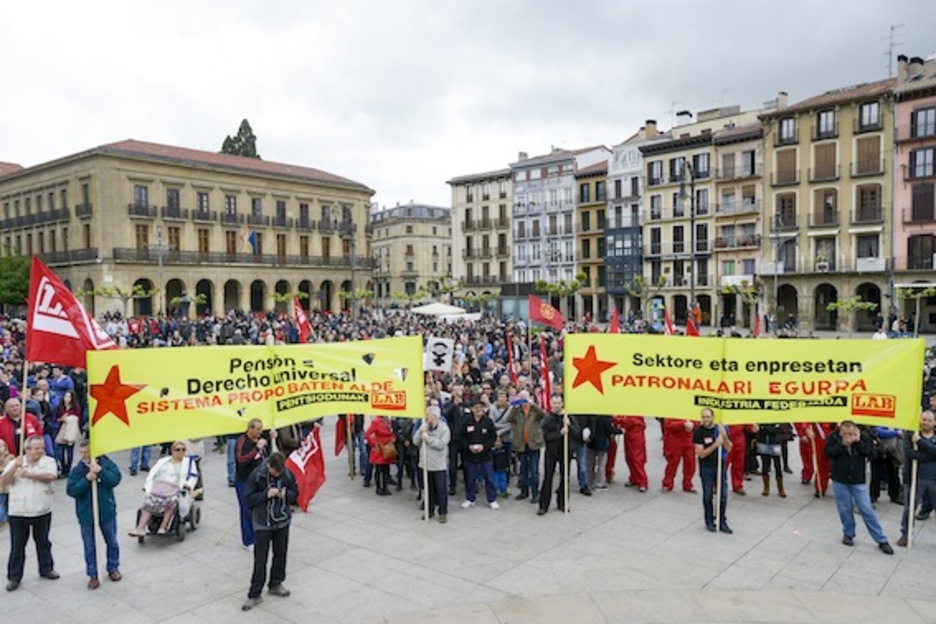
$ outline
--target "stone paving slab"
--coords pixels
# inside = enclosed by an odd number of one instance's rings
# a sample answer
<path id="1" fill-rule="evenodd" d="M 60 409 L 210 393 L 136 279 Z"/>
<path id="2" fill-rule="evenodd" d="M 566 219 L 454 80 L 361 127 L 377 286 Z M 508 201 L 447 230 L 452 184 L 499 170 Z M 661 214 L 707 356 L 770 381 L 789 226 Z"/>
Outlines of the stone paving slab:
<path id="1" fill-rule="evenodd" d="M 728 513 L 735 535 L 709 534 L 703 528 L 700 494 L 659 491 L 662 463 L 655 422 L 648 425 L 650 491 L 643 493 L 618 485 L 587 498 L 572 490 L 569 515 L 553 511 L 539 518 L 528 501 L 503 500 L 497 512 L 481 504 L 462 511 L 461 492 L 450 500 L 450 523 L 420 522 L 415 494 L 407 488 L 383 498 L 348 477 L 346 457 L 327 457 L 328 481 L 306 513 L 296 513 L 291 533 L 287 584 L 294 593 L 287 599 L 269 597 L 249 614 L 242 612 L 253 556 L 240 546 L 236 497 L 227 486 L 223 456 L 212 453 L 204 461 L 206 491 L 201 526 L 182 541 L 150 538 L 142 545 L 126 536 L 139 505 L 144 474 L 128 476 L 128 452 L 112 456 L 126 473 L 118 492 L 122 582 L 105 580 L 96 592 L 86 590 L 81 540 L 71 501 L 64 493 L 64 482 L 57 482 L 52 532 L 53 552 L 61 580 L 52 582 L 37 578 L 33 547 L 27 551 L 26 575 L 19 591 L 2 594 L 2 622 L 187 623 L 237 621 L 398 623 L 618 622 L 867 621 L 936 622 L 936 601 L 930 600 L 936 575 L 936 519 L 918 524 L 914 550 L 898 549 L 894 557 L 881 555 L 860 523 L 855 548 L 843 547 L 834 499 L 814 500 L 811 489 L 790 478 L 787 499 L 760 496 L 760 480 L 747 481 L 748 496 L 730 495 Z M 901 508 L 882 499 L 877 508 L 886 533 L 896 542 Z M 0 558 L 8 554 L 7 527 L 0 527 Z M 332 448 L 332 425 L 323 429 L 323 448 Z M 796 446 L 791 444 L 791 468 L 799 469 Z M 618 457 L 619 481 L 626 469 Z"/>

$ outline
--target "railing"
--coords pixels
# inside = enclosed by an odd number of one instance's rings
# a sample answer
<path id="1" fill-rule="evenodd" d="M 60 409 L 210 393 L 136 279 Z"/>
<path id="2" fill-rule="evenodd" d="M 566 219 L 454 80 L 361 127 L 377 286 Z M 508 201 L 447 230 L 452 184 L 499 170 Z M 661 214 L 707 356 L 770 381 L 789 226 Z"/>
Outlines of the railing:
<path id="1" fill-rule="evenodd" d="M 526 232 L 525 230 L 523 231 L 517 231 L 514 235 L 514 239 L 517 240 L 526 240 Z"/>
<path id="2" fill-rule="evenodd" d="M 794 213 L 780 213 L 775 215 L 775 219 L 776 227 L 781 231 L 786 231 L 798 229 L 799 227 L 798 215 Z"/>
<path id="3" fill-rule="evenodd" d="M 924 208 L 905 208 L 901 211 L 904 223 L 930 223 L 936 220 L 936 216 L 931 205 Z"/>
<path id="4" fill-rule="evenodd" d="M 351 256 L 315 256 L 210 252 L 169 250 L 163 252 L 163 264 L 246 264 L 274 266 L 299 266 L 351 268 Z M 115 262 L 153 264 L 158 263 L 158 251 L 153 248 L 113 248 L 113 258 Z M 366 269 L 373 264 L 372 260 L 358 256 L 355 260 L 355 268 Z M 93 255 L 86 259 L 96 259 L 97 255 L 96 250 L 79 250 L 84 252 L 93 251 Z"/>
<path id="5" fill-rule="evenodd" d="M 722 180 L 731 180 L 744 179 L 754 177 L 758 177 L 762 175 L 762 163 L 754 163 L 754 166 L 746 165 L 737 165 L 730 169 L 719 168 L 717 172 L 717 179 Z"/>
<path id="6" fill-rule="evenodd" d="M 461 222 L 462 231 L 471 231 L 475 229 L 475 225 L 476 221 L 468 219 L 470 220 L 465 220 Z"/>
<path id="7" fill-rule="evenodd" d="M 218 221 L 218 215 L 217 211 L 211 211 L 193 210 L 191 213 L 191 217 L 193 222 L 214 222 Z"/>
<path id="8" fill-rule="evenodd" d="M 482 219 L 478 221 L 476 227 L 485 230 L 493 229 L 495 221 L 493 221 L 489 218 L 487 219 Z"/>
<path id="9" fill-rule="evenodd" d="M 473 286 L 488 285 L 495 285 L 499 283 L 499 278 L 496 276 L 467 276 L 463 281 L 465 285 Z"/>
<path id="10" fill-rule="evenodd" d="M 503 219 L 499 219 L 495 220 L 495 229 L 508 229 L 510 225 L 510 220 L 505 218 Z"/>
<path id="11" fill-rule="evenodd" d="M 896 142 L 916 141 L 936 138 L 936 122 L 928 123 L 896 127 Z"/>
<path id="12" fill-rule="evenodd" d="M 831 127 L 821 128 L 818 122 L 813 125 L 812 140 L 816 141 L 839 137 L 839 121 L 837 117 Z"/>
<path id="13" fill-rule="evenodd" d="M 496 251 L 496 255 L 500 257 L 509 257 L 510 253 L 510 248 L 506 247 L 498 247 Z"/>
<path id="14" fill-rule="evenodd" d="M 883 207 L 879 205 L 876 206 L 866 206 L 853 210 L 851 216 L 851 224 L 857 224 L 880 223 L 884 221 Z"/>
<path id="15" fill-rule="evenodd" d="M 771 185 L 776 186 L 793 185 L 799 183 L 800 170 L 797 168 L 790 170 L 780 170 L 776 171 L 771 174 Z"/>
<path id="16" fill-rule="evenodd" d="M 851 177 L 856 177 L 880 175 L 883 174 L 885 165 L 883 159 L 875 159 L 877 160 L 857 161 L 853 161 L 850 165 L 850 173 Z"/>
<path id="17" fill-rule="evenodd" d="M 337 231 L 337 226 L 336 222 L 328 219 L 322 219 L 317 222 L 319 231 L 326 233 L 331 233 Z"/>
<path id="18" fill-rule="evenodd" d="M 291 218 L 284 215 L 279 215 L 270 217 L 270 223 L 273 227 L 282 228 L 290 228 L 293 226 L 294 220 Z"/>
<path id="19" fill-rule="evenodd" d="M 471 248 L 467 248 L 462 251 L 462 259 L 473 259 L 477 257 L 477 250 Z"/>
<path id="20" fill-rule="evenodd" d="M 855 134 L 859 134 L 867 132 L 878 131 L 883 129 L 883 123 L 880 114 L 877 121 L 868 123 L 863 123 L 859 114 L 856 118 L 855 117 L 853 131 Z"/>
<path id="21" fill-rule="evenodd" d="M 757 234 L 746 235 L 733 237 L 720 237 L 715 239 L 715 247 L 718 249 L 736 249 L 757 247 L 758 249 L 761 245 L 761 236 Z"/>
<path id="22" fill-rule="evenodd" d="M 269 217 L 264 215 L 259 215 L 249 214 L 245 216 L 247 224 L 265 226 L 269 225 Z"/>
<path id="23" fill-rule="evenodd" d="M 809 181 L 813 182 L 837 180 L 840 176 L 840 166 L 838 165 L 813 168 L 809 168 Z"/>
<path id="24" fill-rule="evenodd" d="M 219 216 L 220 223 L 225 224 L 238 224 L 243 223 L 243 216 L 235 213 L 230 213 L 222 212 Z"/>
<path id="25" fill-rule="evenodd" d="M 779 123 L 775 135 L 775 139 L 774 143 L 775 147 L 796 144 L 799 142 L 798 133 L 799 135 L 799 126 L 794 127 L 793 132 L 785 135 L 781 134 Z"/>
<path id="26" fill-rule="evenodd" d="M 172 220 L 188 220 L 189 216 L 189 212 L 188 209 L 182 209 L 177 206 L 165 206 L 161 208 L 161 215 L 163 219 Z"/>
<path id="27" fill-rule="evenodd" d="M 79 218 L 92 216 L 93 206 L 91 203 L 82 203 L 75 206 L 75 216 Z"/>
<path id="28" fill-rule="evenodd" d="M 98 248 L 84 248 L 86 249 L 69 250 L 38 254 L 41 259 L 47 264 L 51 265 L 62 264 L 70 264 L 83 262 L 96 261 L 98 258 Z"/>
<path id="29" fill-rule="evenodd" d="M 128 215 L 132 217 L 136 217 L 155 218 L 157 215 L 157 207 L 134 203 L 130 203 L 128 206 Z"/>
<path id="30" fill-rule="evenodd" d="M 809 227 L 826 227 L 839 225 L 840 220 L 839 216 L 839 212 L 836 208 L 835 210 L 824 210 L 816 211 L 810 214 Z"/>
<path id="31" fill-rule="evenodd" d="M 493 257 L 493 247 L 482 247 L 478 254 L 480 258 L 484 259 L 488 259 Z"/>
<path id="32" fill-rule="evenodd" d="M 741 202 L 724 202 L 716 204 L 716 213 L 723 216 L 747 214 L 760 211 L 761 200 L 748 200 L 746 199 Z"/>

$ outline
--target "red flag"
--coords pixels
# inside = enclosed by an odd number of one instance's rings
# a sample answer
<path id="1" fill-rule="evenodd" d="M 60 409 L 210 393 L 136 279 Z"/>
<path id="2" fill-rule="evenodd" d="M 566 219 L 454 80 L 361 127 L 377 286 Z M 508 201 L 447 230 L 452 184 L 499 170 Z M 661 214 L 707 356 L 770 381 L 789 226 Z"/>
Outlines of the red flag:
<path id="1" fill-rule="evenodd" d="M 142 321 L 136 318 L 128 320 L 128 330 L 130 334 L 135 335 L 140 334 L 142 329 Z"/>
<path id="2" fill-rule="evenodd" d="M 753 336 L 756 338 L 760 336 L 761 332 L 761 318 L 759 314 L 756 317 L 755 324 L 753 332 Z"/>
<path id="3" fill-rule="evenodd" d="M 518 380 L 517 372 L 514 367 L 514 354 L 512 341 L 509 331 L 505 335 L 508 363 L 508 370 L 512 383 L 516 385 Z"/>
<path id="4" fill-rule="evenodd" d="M 540 348 L 541 376 L 543 380 L 543 389 L 544 395 L 542 403 L 543 409 L 548 412 L 552 410 L 552 385 L 549 374 L 548 359 L 543 335 L 541 333 L 540 338 Z"/>
<path id="5" fill-rule="evenodd" d="M 293 300 L 293 308 L 294 314 L 299 330 L 299 340 L 301 344 L 306 344 L 311 332 L 311 326 L 305 311 L 300 304 L 298 296 L 294 295 Z"/>
<path id="6" fill-rule="evenodd" d="M 609 333 L 620 333 L 620 322 L 618 310 L 615 305 L 614 307 L 609 327 Z"/>
<path id="7" fill-rule="evenodd" d="M 664 334 L 669 336 L 674 334 L 674 325 L 671 318 L 669 313 L 668 308 L 664 308 Z"/>
<path id="8" fill-rule="evenodd" d="M 700 335 L 692 315 L 691 314 L 687 316 L 686 325 L 686 335 L 698 337 Z"/>
<path id="9" fill-rule="evenodd" d="M 346 443 L 347 419 L 354 417 L 350 415 L 346 415 L 344 416 L 340 416 L 336 419 L 335 440 L 334 455 L 339 456 Z"/>
<path id="10" fill-rule="evenodd" d="M 319 428 L 314 426 L 299 448 L 292 452 L 287 459 L 286 465 L 296 478 L 299 492 L 297 504 L 303 511 L 307 511 L 309 502 L 324 483 L 326 479 L 324 459 L 321 447 Z"/>
<path id="11" fill-rule="evenodd" d="M 85 354 L 87 350 L 98 350 L 117 349 L 117 346 L 54 273 L 39 260 L 37 256 L 33 256 L 31 266 L 26 339 L 27 343 L 26 359 L 33 361 L 52 362 L 73 367 L 86 367 Z"/>
<path id="12" fill-rule="evenodd" d="M 531 322 L 537 322 L 551 327 L 559 331 L 563 330 L 565 320 L 561 313 L 552 306 L 544 301 L 533 295 L 528 295 L 528 315 Z"/>

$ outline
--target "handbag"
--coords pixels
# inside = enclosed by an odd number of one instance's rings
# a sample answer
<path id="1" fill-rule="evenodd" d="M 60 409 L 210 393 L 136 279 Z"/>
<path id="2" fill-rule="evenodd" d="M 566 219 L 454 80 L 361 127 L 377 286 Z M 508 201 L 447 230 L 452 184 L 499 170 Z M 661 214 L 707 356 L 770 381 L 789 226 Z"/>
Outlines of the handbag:
<path id="1" fill-rule="evenodd" d="M 61 430 L 63 433 L 64 443 L 68 445 L 73 445 L 77 442 L 80 435 L 79 419 L 77 415 L 69 414 L 65 416 Z"/>
<path id="2" fill-rule="evenodd" d="M 757 443 L 756 448 L 757 454 L 766 456 L 777 457 L 781 456 L 781 444 L 775 444 Z"/>
<path id="3" fill-rule="evenodd" d="M 396 461 L 398 456 L 395 443 L 391 441 L 386 443 L 378 443 L 377 446 L 384 460 L 391 462 Z"/>

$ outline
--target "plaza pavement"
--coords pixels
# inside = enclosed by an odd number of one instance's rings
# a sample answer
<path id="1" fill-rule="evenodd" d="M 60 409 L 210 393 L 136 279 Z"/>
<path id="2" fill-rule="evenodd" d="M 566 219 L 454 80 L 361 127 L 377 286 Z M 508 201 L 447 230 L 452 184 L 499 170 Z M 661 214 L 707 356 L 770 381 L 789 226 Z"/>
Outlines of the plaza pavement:
<path id="1" fill-rule="evenodd" d="M 554 510 L 541 518 L 527 501 L 501 500 L 501 510 L 489 510 L 482 502 L 467 511 L 460 508 L 463 492 L 451 499 L 449 524 L 421 523 L 414 493 L 407 489 L 382 498 L 348 477 L 346 457 L 327 452 L 328 480 L 306 513 L 297 512 L 292 525 L 287 582 L 291 598 L 265 597 L 262 604 L 249 613 L 242 612 L 253 556 L 240 546 L 238 526 L 228 531 L 238 514 L 233 488 L 227 488 L 223 456 L 211 452 L 205 462 L 206 488 L 201 527 L 182 541 L 149 538 L 142 547 L 125 534 L 133 522 L 145 474 L 129 476 L 127 452 L 114 454 L 125 476 L 118 490 L 122 582 L 103 581 L 99 590 L 87 591 L 81 544 L 72 502 L 57 481 L 52 534 L 58 581 L 39 579 L 34 551 L 28 548 L 25 577 L 19 591 L 1 594 L 0 615 L 4 624 L 70 622 L 130 624 L 148 622 L 474 623 L 595 622 L 936 622 L 936 597 L 932 596 L 936 563 L 936 519 L 921 523 L 913 551 L 897 548 L 895 556 L 885 556 L 874 546 L 860 522 L 855 548 L 843 547 L 833 499 L 817 500 L 795 475 L 787 475 L 788 499 L 760 497 L 760 479 L 748 482 L 749 496 L 730 495 L 728 516 L 735 535 L 709 534 L 703 527 L 700 494 L 659 491 L 663 463 L 658 424 L 649 420 L 647 431 L 651 488 L 644 494 L 622 486 L 625 468 L 618 457 L 618 484 L 587 498 L 573 490 L 569 515 Z M 897 541 L 901 508 L 882 499 L 877 509 L 892 544 Z M 325 449 L 333 449 L 334 420 L 329 418 L 322 437 Z M 0 536 L 0 557 L 7 558 L 9 540 Z M 791 466 L 799 468 L 796 443 L 791 445 Z"/>

